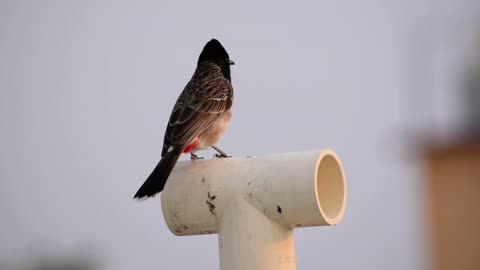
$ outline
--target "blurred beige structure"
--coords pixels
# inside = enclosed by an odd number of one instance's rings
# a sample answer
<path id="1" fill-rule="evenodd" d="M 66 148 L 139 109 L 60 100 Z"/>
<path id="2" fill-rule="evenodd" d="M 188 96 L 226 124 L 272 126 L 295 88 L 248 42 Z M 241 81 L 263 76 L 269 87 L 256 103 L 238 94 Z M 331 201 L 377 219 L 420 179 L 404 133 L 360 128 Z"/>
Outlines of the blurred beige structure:
<path id="1" fill-rule="evenodd" d="M 432 242 L 430 247 L 433 257 L 432 265 L 433 269 L 444 270 L 473 270 L 480 269 L 480 181 L 480 140 L 478 139 L 462 141 L 440 146 L 434 146 L 427 150 L 425 154 L 428 179 L 430 230 Z"/>
<path id="2" fill-rule="evenodd" d="M 432 269 L 443 270 L 473 270 L 480 269 L 480 132 L 480 43 L 478 43 L 469 64 L 465 64 L 463 73 L 465 83 L 458 89 L 463 102 L 464 119 L 448 131 L 446 138 L 430 136 L 433 142 L 428 143 L 423 155 L 426 167 L 427 205 L 428 220 L 427 225 L 428 237 L 431 242 L 429 246 L 431 256 L 431 263 Z"/>

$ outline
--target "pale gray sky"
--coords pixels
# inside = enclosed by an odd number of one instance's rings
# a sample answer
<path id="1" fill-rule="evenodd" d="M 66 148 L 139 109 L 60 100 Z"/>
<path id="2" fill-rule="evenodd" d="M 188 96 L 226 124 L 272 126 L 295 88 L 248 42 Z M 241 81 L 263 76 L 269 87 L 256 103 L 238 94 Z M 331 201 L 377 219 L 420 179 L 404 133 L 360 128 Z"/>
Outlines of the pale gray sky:
<path id="1" fill-rule="evenodd" d="M 333 148 L 344 162 L 349 188 L 348 207 L 343 221 L 339 226 L 302 229 L 295 231 L 298 269 L 424 269 L 428 264 L 423 223 L 423 191 L 419 164 L 409 153 L 405 131 L 457 113 L 458 104 L 441 103 L 432 110 L 427 100 L 436 94 L 429 82 L 440 76 L 445 87 L 455 83 L 455 75 L 443 76 L 444 69 L 423 54 L 423 45 L 457 39 L 440 48 L 440 64 L 464 57 L 479 13 L 479 1 L 404 1 L 400 0 L 336 1 L 235 1 L 170 1 L 0 1 L 0 221 L 0 265 L 18 265 L 40 256 L 59 257 L 87 253 L 98 259 L 100 269 L 218 269 L 217 236 L 174 237 L 163 222 L 159 197 L 140 203 L 132 200 L 132 196 L 159 159 L 165 125 L 175 100 L 192 74 L 199 54 L 205 42 L 214 37 L 221 41 L 236 64 L 232 71 L 235 99 L 233 122 L 219 145 L 234 156 L 254 155 L 326 148 Z"/>

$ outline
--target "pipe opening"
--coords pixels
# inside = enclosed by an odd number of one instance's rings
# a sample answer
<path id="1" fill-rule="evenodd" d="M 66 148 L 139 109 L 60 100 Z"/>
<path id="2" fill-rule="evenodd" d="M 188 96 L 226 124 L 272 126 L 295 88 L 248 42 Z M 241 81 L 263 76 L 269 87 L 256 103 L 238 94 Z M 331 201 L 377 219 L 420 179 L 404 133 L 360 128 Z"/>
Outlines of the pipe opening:
<path id="1" fill-rule="evenodd" d="M 322 213 L 325 217 L 327 222 L 331 224 L 337 224 L 344 212 L 345 195 L 345 184 L 343 170 L 339 162 L 336 157 L 330 154 L 327 154 L 320 158 L 317 165 L 316 182 L 317 201 Z"/>

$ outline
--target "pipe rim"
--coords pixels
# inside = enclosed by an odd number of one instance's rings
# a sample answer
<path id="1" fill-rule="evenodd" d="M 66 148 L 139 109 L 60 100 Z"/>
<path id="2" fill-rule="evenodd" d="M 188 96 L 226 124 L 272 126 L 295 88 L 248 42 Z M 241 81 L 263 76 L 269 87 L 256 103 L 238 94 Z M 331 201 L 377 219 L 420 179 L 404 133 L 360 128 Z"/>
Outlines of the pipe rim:
<path id="1" fill-rule="evenodd" d="M 315 194 L 318 208 L 323 218 L 327 224 L 332 225 L 338 224 L 344 216 L 346 206 L 347 190 L 344 170 L 341 161 L 335 152 L 329 149 L 327 149 L 321 152 L 316 162 L 314 182 L 315 184 Z"/>

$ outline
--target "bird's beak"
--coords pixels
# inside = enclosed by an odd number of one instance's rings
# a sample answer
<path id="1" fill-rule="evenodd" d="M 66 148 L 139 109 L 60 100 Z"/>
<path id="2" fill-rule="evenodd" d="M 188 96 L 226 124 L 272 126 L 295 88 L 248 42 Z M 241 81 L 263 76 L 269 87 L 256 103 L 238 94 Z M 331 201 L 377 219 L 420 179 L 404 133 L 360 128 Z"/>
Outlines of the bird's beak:
<path id="1" fill-rule="evenodd" d="M 228 63 L 230 65 L 235 65 L 235 62 L 231 60 L 229 60 Z"/>

